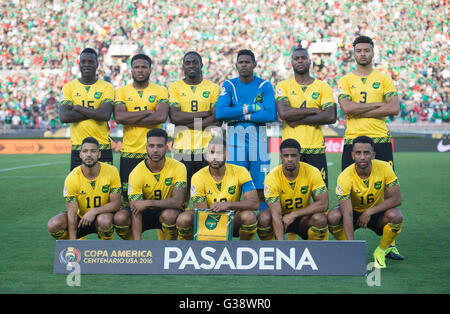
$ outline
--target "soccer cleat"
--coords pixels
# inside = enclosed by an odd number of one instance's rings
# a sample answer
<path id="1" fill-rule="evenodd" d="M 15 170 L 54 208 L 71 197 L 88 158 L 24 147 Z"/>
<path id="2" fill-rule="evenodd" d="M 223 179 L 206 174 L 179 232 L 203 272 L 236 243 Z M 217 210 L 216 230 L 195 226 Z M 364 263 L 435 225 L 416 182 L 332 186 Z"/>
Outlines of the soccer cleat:
<path id="1" fill-rule="evenodd" d="M 394 245 L 390 245 L 386 250 L 386 257 L 387 257 L 394 260 L 404 260 L 404 256 L 400 254 L 396 246 Z"/>
<path id="2" fill-rule="evenodd" d="M 386 268 L 385 257 L 385 250 L 383 250 L 378 246 L 375 250 L 373 254 L 374 258 L 374 266 L 377 268 Z"/>

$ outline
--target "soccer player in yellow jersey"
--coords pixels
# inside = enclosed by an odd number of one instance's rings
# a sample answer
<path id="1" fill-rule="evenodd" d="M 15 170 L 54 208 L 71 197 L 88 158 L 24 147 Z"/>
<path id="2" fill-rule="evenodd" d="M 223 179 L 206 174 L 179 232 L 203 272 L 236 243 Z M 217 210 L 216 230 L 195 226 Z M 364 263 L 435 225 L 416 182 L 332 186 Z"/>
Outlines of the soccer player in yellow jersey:
<path id="1" fill-rule="evenodd" d="M 209 80 L 203 79 L 202 70 L 203 65 L 201 56 L 196 51 L 190 51 L 184 55 L 182 63 L 184 78 L 173 83 L 169 86 L 170 108 L 169 114 L 172 123 L 175 124 L 175 131 L 173 147 L 173 154 L 174 158 L 182 162 L 187 168 L 187 188 L 190 189 L 190 181 L 194 173 L 207 165 L 203 155 L 212 137 L 210 130 L 211 127 L 220 126 L 221 122 L 217 121 L 215 117 L 215 105 L 219 96 L 219 86 Z"/>
<path id="2" fill-rule="evenodd" d="M 396 247 L 394 241 L 401 231 L 403 219 L 401 211 L 397 207 L 401 205 L 402 199 L 400 188 L 397 177 L 389 163 L 375 159 L 374 142 L 370 137 L 361 136 L 354 139 L 352 153 L 354 163 L 346 168 L 338 177 L 336 191 L 340 206 L 329 211 L 328 220 L 330 230 L 335 238 L 339 240 L 354 240 L 354 230 L 358 228 L 369 228 L 381 236 L 380 244 L 374 252 L 375 267 L 386 268 L 385 256 L 395 259 L 403 259 Z"/>
<path id="3" fill-rule="evenodd" d="M 399 111 L 399 102 L 396 89 L 392 79 L 386 75 L 373 68 L 372 64 L 372 60 L 374 56 L 374 44 L 371 38 L 364 36 L 358 36 L 353 43 L 353 48 L 354 55 L 357 65 L 355 70 L 351 73 L 341 78 L 339 81 L 338 101 L 341 107 L 342 112 L 347 115 L 347 124 L 344 139 L 344 149 L 342 157 L 342 171 L 354 162 L 351 155 L 352 149 L 352 142 L 355 137 L 364 135 L 371 137 L 375 143 L 376 158 L 388 162 L 393 166 L 393 153 L 391 136 L 385 120 L 386 116 L 398 115 Z"/>
<path id="4" fill-rule="evenodd" d="M 100 161 L 112 164 L 113 160 L 108 122 L 110 119 L 113 107 L 114 95 L 114 87 L 109 83 L 97 78 L 96 73 L 98 66 L 97 53 L 92 48 L 87 48 L 82 51 L 79 60 L 79 67 L 81 75 L 79 79 L 72 80 L 63 86 L 63 98 L 60 103 L 60 119 L 62 123 L 70 123 L 70 132 L 72 148 L 71 157 L 71 170 L 81 164 L 81 159 L 79 155 L 82 140 L 87 137 L 93 137 L 97 139 L 100 145 L 101 157 Z"/>
<path id="5" fill-rule="evenodd" d="M 261 240 L 284 240 L 284 233 L 294 233 L 306 240 L 328 240 L 327 220 L 325 212 L 328 208 L 328 193 L 327 188 L 318 169 L 315 167 L 300 161 L 300 157 L 301 145 L 294 139 L 285 139 L 280 146 L 280 153 L 282 164 L 270 172 L 265 180 L 265 185 L 264 189 L 266 201 L 270 210 L 261 211 L 258 216 L 258 234 Z"/>
<path id="6" fill-rule="evenodd" d="M 209 144 L 206 158 L 209 164 L 200 170 L 192 176 L 191 193 L 190 193 L 194 208 L 201 209 L 208 209 L 214 212 L 220 212 L 228 210 L 234 211 L 233 226 L 233 237 L 239 236 L 241 240 L 252 240 L 257 232 L 257 220 L 255 212 L 259 207 L 259 198 L 249 172 L 246 168 L 236 165 L 226 163 L 226 144 L 223 138 L 219 136 L 211 140 Z M 194 218 L 194 210 L 188 210 L 179 215 L 176 222 L 180 239 L 189 240 L 193 240 Z"/>
<path id="7" fill-rule="evenodd" d="M 301 161 L 305 162 L 316 167 L 320 170 L 323 179 L 328 187 L 328 177 L 327 162 L 325 152 L 325 144 L 322 132 L 322 125 L 335 123 L 336 119 L 336 107 L 331 87 L 324 82 L 310 76 L 310 71 L 311 62 L 308 50 L 298 47 L 293 50 L 291 61 L 292 67 L 294 71 L 294 77 L 288 80 L 283 81 L 277 84 L 276 89 L 276 101 L 278 114 L 283 121 L 283 127 L 282 140 L 292 138 L 297 140 L 301 147 Z"/>
<path id="8" fill-rule="evenodd" d="M 64 196 L 66 204 L 66 212 L 60 214 L 50 219 L 48 223 L 48 231 L 55 238 L 59 240 L 65 239 L 74 240 L 81 238 L 91 233 L 97 233 L 100 239 L 105 240 L 112 240 L 114 231 L 113 222 L 113 215 L 120 207 L 120 178 L 117 169 L 113 166 L 99 161 L 101 154 L 98 141 L 94 138 L 88 137 L 82 141 L 80 153 L 82 164 L 74 169 L 67 177 L 64 184 Z"/>
<path id="9" fill-rule="evenodd" d="M 127 199 L 127 192 L 128 178 L 129 174 L 139 162 L 147 158 L 147 152 L 146 148 L 147 144 L 146 135 L 148 131 L 154 128 L 160 128 L 162 123 L 167 120 L 169 107 L 168 98 L 168 93 L 165 87 L 155 84 L 149 82 L 151 72 L 152 60 L 146 54 L 136 54 L 131 60 L 131 71 L 133 82 L 116 90 L 114 109 L 114 115 L 116 122 L 124 125 L 123 138 L 123 142 L 121 150 L 120 171 L 124 199 Z"/>
<path id="10" fill-rule="evenodd" d="M 182 163 L 171 158 L 165 156 L 168 150 L 167 142 L 169 138 L 165 130 L 158 128 L 154 128 L 147 133 L 147 158 L 138 164 L 130 174 L 128 188 L 128 197 L 130 204 L 130 209 L 125 209 L 118 212 L 115 216 L 116 231 L 122 238 L 132 240 L 140 240 L 144 231 L 151 229 L 162 229 L 165 235 L 168 240 L 176 240 L 178 232 L 175 224 L 178 214 L 182 211 L 186 190 L 186 168 Z M 131 229 L 132 233 L 130 235 L 130 227 L 129 222 L 131 222 Z M 118 225 L 121 229 L 117 229 Z"/>

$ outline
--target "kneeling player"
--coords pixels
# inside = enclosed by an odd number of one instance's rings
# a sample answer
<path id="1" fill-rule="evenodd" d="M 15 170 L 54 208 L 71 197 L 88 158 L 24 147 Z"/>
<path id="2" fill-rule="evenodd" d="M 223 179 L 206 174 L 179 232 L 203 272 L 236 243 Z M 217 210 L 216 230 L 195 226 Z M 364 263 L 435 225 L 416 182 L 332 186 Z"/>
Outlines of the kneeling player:
<path id="1" fill-rule="evenodd" d="M 74 240 L 82 238 L 88 234 L 97 233 L 100 239 L 105 240 L 112 240 L 114 231 L 113 222 L 113 214 L 121 207 L 121 186 L 119 173 L 115 167 L 105 163 L 99 162 L 101 155 L 98 142 L 95 138 L 87 137 L 82 142 L 80 153 L 81 165 L 73 169 L 67 177 L 64 184 L 64 196 L 66 203 L 66 212 L 60 214 L 50 219 L 48 223 L 48 230 L 51 235 L 58 240 Z"/>
<path id="2" fill-rule="evenodd" d="M 234 210 L 233 227 L 233 236 L 239 236 L 241 240 L 252 240 L 257 232 L 257 220 L 255 212 L 259 207 L 259 200 L 258 195 L 249 172 L 246 168 L 232 164 L 226 163 L 226 144 L 222 138 L 215 138 L 209 142 L 206 159 L 209 165 L 203 168 L 193 175 L 191 182 L 191 198 L 194 208 L 199 209 L 208 209 L 214 212 L 221 212 L 227 210 Z M 177 219 L 177 226 L 180 239 L 193 240 L 194 215 L 194 211 L 190 210 L 179 215 Z M 241 194 L 244 196 L 241 201 Z"/>
<path id="3" fill-rule="evenodd" d="M 265 197 L 270 210 L 261 211 L 258 216 L 258 234 L 261 240 L 284 240 L 284 233 L 294 233 L 299 235 L 306 240 L 328 240 L 327 220 L 325 212 L 328 208 L 328 192 L 319 170 L 315 167 L 300 161 L 300 154 L 301 148 L 299 143 L 294 139 L 285 139 L 280 146 L 280 155 L 282 164 L 270 172 L 265 180 Z M 313 202 L 309 203 L 312 196 Z"/>
<path id="4" fill-rule="evenodd" d="M 114 221 L 116 231 L 123 239 L 130 240 L 140 240 L 143 231 L 151 229 L 161 229 L 168 240 L 177 240 L 177 231 L 175 223 L 178 215 L 183 210 L 183 204 L 186 191 L 186 168 L 182 163 L 171 158 L 165 157 L 168 149 L 167 145 L 168 137 L 166 131 L 158 128 L 150 130 L 147 134 L 147 153 L 148 157 L 137 165 L 130 174 L 128 186 L 128 197 L 130 206 L 130 210 L 122 210 L 115 214 Z"/>
<path id="5" fill-rule="evenodd" d="M 337 240 L 354 240 L 354 230 L 358 228 L 369 228 L 382 237 L 379 245 L 374 252 L 375 268 L 385 268 L 385 255 L 395 259 L 403 259 L 395 245 L 395 239 L 401 231 L 403 218 L 401 211 L 396 208 L 401 205 L 402 199 L 399 183 L 391 165 L 386 162 L 375 159 L 374 143 L 372 139 L 366 136 L 361 136 L 354 139 L 352 151 L 353 164 L 347 167 L 338 177 L 336 191 L 339 202 L 339 207 L 332 210 L 328 213 L 328 220 L 330 231 Z"/>

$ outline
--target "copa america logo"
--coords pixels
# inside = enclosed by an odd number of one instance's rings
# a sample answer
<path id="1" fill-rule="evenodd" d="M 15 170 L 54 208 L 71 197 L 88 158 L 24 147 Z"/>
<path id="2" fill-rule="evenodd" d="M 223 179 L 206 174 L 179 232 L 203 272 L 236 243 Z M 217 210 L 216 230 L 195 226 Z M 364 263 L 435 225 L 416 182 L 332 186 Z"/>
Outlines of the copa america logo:
<path id="1" fill-rule="evenodd" d="M 61 251 L 59 255 L 59 259 L 62 264 L 68 265 L 72 265 L 73 263 L 77 263 L 80 261 L 81 257 L 80 251 L 73 247 L 67 247 Z"/>

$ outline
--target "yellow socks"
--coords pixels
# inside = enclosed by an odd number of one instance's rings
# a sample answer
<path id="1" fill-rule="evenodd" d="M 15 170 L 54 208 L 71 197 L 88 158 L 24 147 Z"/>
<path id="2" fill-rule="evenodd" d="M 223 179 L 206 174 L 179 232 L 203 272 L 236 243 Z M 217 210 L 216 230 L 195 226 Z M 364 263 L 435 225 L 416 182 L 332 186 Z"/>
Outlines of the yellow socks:
<path id="1" fill-rule="evenodd" d="M 162 223 L 162 232 L 167 240 L 176 240 L 178 236 L 178 232 L 177 228 L 175 224 L 171 225 L 168 225 L 164 223 Z M 158 232 L 158 240 L 159 238 L 160 234 Z M 158 230 L 159 232 L 159 229 Z"/>
<path id="2" fill-rule="evenodd" d="M 193 240 L 193 228 L 191 227 L 183 228 L 177 227 L 178 232 L 178 236 L 179 240 Z"/>
<path id="3" fill-rule="evenodd" d="M 69 236 L 69 235 L 67 230 L 61 230 L 54 233 L 51 233 L 49 234 L 57 240 L 67 240 Z"/>
<path id="4" fill-rule="evenodd" d="M 344 229 L 343 224 L 340 224 L 336 225 L 329 225 L 328 228 L 331 233 L 336 240 L 347 240 Z"/>
<path id="5" fill-rule="evenodd" d="M 242 224 L 239 230 L 240 241 L 241 240 L 252 240 L 257 232 L 257 223 L 253 223 L 255 224 L 248 225 L 244 225 Z"/>
<path id="6" fill-rule="evenodd" d="M 259 227 L 257 228 L 257 232 L 260 239 L 261 240 L 275 240 L 274 232 L 272 226 L 267 227 L 263 228 Z"/>
<path id="7" fill-rule="evenodd" d="M 308 236 L 308 240 L 328 240 L 328 227 L 320 228 L 316 228 L 318 227 L 311 226 L 308 230 L 307 232 Z"/>
<path id="8" fill-rule="evenodd" d="M 288 234 L 287 232 L 287 237 L 289 241 L 299 240 L 298 239 L 298 235 L 295 233 L 289 232 Z"/>
<path id="9" fill-rule="evenodd" d="M 402 223 L 398 224 L 388 223 L 384 226 L 383 231 L 383 233 L 379 246 L 382 250 L 386 250 L 388 246 L 392 244 L 395 240 L 395 239 L 401 231 Z"/>
<path id="10" fill-rule="evenodd" d="M 129 225 L 123 226 L 114 225 L 116 232 L 122 239 L 127 240 L 133 240 L 133 236 L 132 233 L 131 228 Z"/>
<path id="11" fill-rule="evenodd" d="M 114 226 L 111 226 L 110 229 L 106 230 L 104 230 L 98 227 L 97 230 L 97 232 L 101 240 L 112 240 L 113 238 L 114 230 Z"/>

